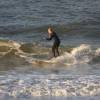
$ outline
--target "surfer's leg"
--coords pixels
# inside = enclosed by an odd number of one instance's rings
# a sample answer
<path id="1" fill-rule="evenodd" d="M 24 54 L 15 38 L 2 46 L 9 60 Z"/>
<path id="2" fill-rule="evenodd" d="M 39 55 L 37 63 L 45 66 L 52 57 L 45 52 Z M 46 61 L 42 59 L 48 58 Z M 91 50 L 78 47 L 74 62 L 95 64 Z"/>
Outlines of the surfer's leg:
<path id="1" fill-rule="evenodd" d="M 52 47 L 53 58 L 54 57 L 56 57 L 55 52 L 55 43 Z"/>
<path id="2" fill-rule="evenodd" d="M 60 42 L 57 42 L 55 45 L 55 52 L 57 55 L 55 56 L 59 56 L 59 52 L 58 47 L 59 49 Z"/>
<path id="3" fill-rule="evenodd" d="M 57 55 L 58 57 L 59 55 L 59 49 L 58 51 L 59 44 L 57 44 L 56 47 L 55 51 Z"/>
<path id="4" fill-rule="evenodd" d="M 59 51 L 57 46 L 56 51 L 58 57 L 59 55 Z"/>

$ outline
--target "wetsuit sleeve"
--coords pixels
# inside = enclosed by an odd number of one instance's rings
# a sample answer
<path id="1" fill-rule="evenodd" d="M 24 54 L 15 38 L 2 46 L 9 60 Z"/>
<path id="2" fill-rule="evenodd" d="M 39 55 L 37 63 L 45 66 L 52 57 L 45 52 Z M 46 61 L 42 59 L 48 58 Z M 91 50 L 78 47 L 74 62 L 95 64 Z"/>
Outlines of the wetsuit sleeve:
<path id="1" fill-rule="evenodd" d="M 47 40 L 52 40 L 53 36 L 53 35 L 48 38 L 45 39 Z"/>

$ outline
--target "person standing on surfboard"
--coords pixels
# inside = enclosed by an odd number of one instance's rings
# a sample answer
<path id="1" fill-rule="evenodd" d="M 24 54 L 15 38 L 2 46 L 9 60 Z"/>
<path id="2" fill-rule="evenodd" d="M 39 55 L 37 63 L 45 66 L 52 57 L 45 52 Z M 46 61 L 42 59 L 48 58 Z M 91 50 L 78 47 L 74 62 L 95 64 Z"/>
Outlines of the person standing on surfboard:
<path id="1" fill-rule="evenodd" d="M 48 28 L 48 34 L 49 38 L 48 36 L 47 40 L 51 40 L 54 39 L 54 42 L 52 47 L 52 51 L 53 57 L 55 57 L 59 56 L 59 50 L 58 49 L 60 44 L 60 40 L 56 33 L 51 26 L 49 27 Z"/>

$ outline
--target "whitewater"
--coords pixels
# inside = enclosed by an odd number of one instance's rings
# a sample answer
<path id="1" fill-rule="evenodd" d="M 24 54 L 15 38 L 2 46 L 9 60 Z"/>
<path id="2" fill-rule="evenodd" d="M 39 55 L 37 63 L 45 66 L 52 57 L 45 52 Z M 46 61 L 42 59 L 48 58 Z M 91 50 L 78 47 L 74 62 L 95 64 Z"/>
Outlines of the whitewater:
<path id="1" fill-rule="evenodd" d="M 100 48 L 93 48 L 89 45 L 85 44 L 81 44 L 80 46 L 71 48 L 70 50 L 72 50 L 70 52 L 66 49 L 59 57 L 50 59 L 50 60 L 47 59 L 48 51 L 47 53 L 48 49 L 46 48 L 41 46 L 34 43 L 29 45 L 22 43 L 21 44 L 14 41 L 9 41 L 5 40 L 7 41 L 1 41 L 0 44 L 0 66 L 3 66 L 1 67 L 0 68 L 2 69 L 0 77 L 0 99 L 8 97 L 11 99 L 22 98 L 31 98 L 38 97 L 42 96 L 46 98 L 45 96 L 65 96 L 69 97 L 78 96 L 99 96 L 100 94 L 100 80 L 99 71 L 98 73 L 96 70 L 96 75 L 92 73 L 95 73 L 95 71 L 92 69 L 95 68 L 95 65 L 98 66 L 100 65 Z M 34 45 L 34 52 L 30 52 L 30 45 Z M 41 48 L 41 50 L 37 52 L 37 48 Z M 24 48 L 23 45 L 27 45 Z M 26 53 L 26 49 L 28 48 L 28 49 Z M 9 70 L 10 71 L 5 71 L 5 70 Z"/>

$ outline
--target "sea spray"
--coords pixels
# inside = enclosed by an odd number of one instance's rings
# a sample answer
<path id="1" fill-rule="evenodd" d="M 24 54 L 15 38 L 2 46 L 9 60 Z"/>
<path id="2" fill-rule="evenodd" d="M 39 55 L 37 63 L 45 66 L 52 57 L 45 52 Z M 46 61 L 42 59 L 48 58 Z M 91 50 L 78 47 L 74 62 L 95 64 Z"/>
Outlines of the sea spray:
<path id="1" fill-rule="evenodd" d="M 90 45 L 82 44 L 80 46 L 73 49 L 71 53 L 76 59 L 78 62 L 89 62 L 90 61 L 93 54 L 93 52 Z"/>

